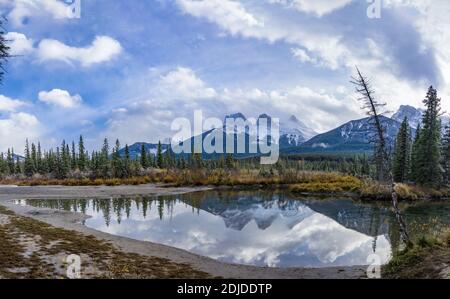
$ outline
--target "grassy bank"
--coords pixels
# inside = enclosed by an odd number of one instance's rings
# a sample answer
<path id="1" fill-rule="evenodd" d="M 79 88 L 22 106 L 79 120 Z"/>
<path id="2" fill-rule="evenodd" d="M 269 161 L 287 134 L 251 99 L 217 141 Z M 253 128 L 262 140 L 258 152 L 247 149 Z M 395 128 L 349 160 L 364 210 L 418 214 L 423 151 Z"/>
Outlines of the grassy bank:
<path id="1" fill-rule="evenodd" d="M 400 252 L 394 253 L 393 258 L 389 264 L 383 267 L 383 278 L 390 279 L 450 279 L 450 230 L 448 230 L 439 237 L 422 237 L 414 244 Z"/>
<path id="2" fill-rule="evenodd" d="M 65 278 L 67 266 L 65 259 L 70 254 L 80 255 L 82 260 L 82 278 L 210 278 L 208 274 L 199 271 L 186 264 L 177 264 L 165 259 L 122 252 L 111 245 L 92 236 L 86 236 L 76 232 L 53 227 L 42 222 L 24 217 L 18 216 L 0 205 L 0 278 L 44 278 L 48 279 Z"/>
<path id="3" fill-rule="evenodd" d="M 113 178 L 93 179 L 83 177 L 60 180 L 37 176 L 31 178 L 13 179 L 3 179 L 0 184 L 26 186 L 47 186 L 52 185 L 75 186 L 100 186 L 139 185 L 153 183 L 160 183 L 172 186 L 213 186 L 246 187 L 254 186 L 275 188 L 279 187 L 288 188 L 293 192 L 302 193 L 327 193 L 331 194 L 352 193 L 368 200 L 390 200 L 391 196 L 388 187 L 368 179 L 362 179 L 349 175 L 338 173 L 289 170 L 278 171 L 248 170 L 244 169 L 240 170 L 206 170 L 202 169 L 192 170 L 167 170 L 153 169 L 141 176 L 121 179 Z M 402 200 L 437 199 L 450 198 L 450 188 L 438 190 L 403 184 L 398 184 L 395 188 Z"/>

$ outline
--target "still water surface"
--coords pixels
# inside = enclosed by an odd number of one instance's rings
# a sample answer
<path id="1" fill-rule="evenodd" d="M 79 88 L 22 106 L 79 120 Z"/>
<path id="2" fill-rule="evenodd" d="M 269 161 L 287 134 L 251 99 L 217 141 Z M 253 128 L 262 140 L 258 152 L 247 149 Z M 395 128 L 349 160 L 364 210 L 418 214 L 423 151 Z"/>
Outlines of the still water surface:
<path id="1" fill-rule="evenodd" d="M 125 198 L 104 200 L 98 199 L 85 200 L 81 199 L 65 200 L 20 200 L 15 203 L 49 208 L 80 212 L 92 217 L 83 223 L 91 228 L 116 235 L 168 245 L 226 262 L 271 267 L 319 267 L 365 265 L 369 255 L 376 253 L 380 258 L 382 263 L 387 263 L 399 243 L 398 231 L 394 216 L 388 204 L 374 204 L 360 203 L 347 199 L 332 198 L 323 199 L 299 197 L 286 192 L 250 191 L 208 191 L 181 195 L 145 198 Z M 412 235 L 417 236 L 424 232 L 435 231 L 450 224 L 450 204 L 442 203 L 424 203 L 402 207 Z"/>

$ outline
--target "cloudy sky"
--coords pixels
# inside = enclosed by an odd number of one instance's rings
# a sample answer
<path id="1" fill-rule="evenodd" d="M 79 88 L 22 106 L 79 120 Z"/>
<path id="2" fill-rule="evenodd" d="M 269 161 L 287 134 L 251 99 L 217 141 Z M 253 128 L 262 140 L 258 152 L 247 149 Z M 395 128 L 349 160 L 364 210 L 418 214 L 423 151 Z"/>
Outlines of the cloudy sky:
<path id="1" fill-rule="evenodd" d="M 0 152 L 12 145 L 21 150 L 25 139 L 39 140 L 47 146 L 55 146 L 64 138 L 71 140 L 83 133 L 90 147 L 99 146 L 103 137 L 118 138 L 124 143 L 143 141 L 155 142 L 171 136 L 170 125 L 175 117 L 192 117 L 194 109 L 202 109 L 205 115 L 218 117 L 237 112 L 250 116 L 267 113 L 282 120 L 293 115 L 318 132 L 324 132 L 352 119 L 363 116 L 349 80 L 357 64 L 371 79 L 379 99 L 387 102 L 391 111 L 403 103 L 419 107 L 429 85 L 437 86 L 445 109 L 450 111 L 450 3 L 446 0 L 384 0 L 380 19 L 367 18 L 367 0 L 182 0 L 81 0 L 81 18 L 73 18 L 63 0 L 0 0 L 0 13 L 8 18 L 7 31 L 14 57 L 7 66 L 8 72 L 0 89 Z"/>

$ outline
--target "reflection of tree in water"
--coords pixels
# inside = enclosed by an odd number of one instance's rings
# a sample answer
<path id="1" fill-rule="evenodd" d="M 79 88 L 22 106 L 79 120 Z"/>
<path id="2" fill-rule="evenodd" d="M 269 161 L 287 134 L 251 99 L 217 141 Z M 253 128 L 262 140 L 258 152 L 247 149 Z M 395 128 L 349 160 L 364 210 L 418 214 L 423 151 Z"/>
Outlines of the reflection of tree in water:
<path id="1" fill-rule="evenodd" d="M 279 209 L 285 217 L 295 217 L 303 207 L 307 207 L 336 221 L 347 228 L 356 230 L 374 238 L 373 243 L 373 250 L 376 251 L 377 237 L 384 234 L 389 240 L 393 248 L 399 248 L 400 238 L 398 224 L 390 208 L 384 204 L 365 204 L 342 200 L 319 200 L 307 199 L 297 200 L 288 193 L 264 190 L 266 191 L 242 191 L 238 192 L 222 191 L 198 192 L 175 196 L 144 197 L 126 198 L 96 199 L 89 200 L 83 199 L 64 200 L 60 199 L 38 200 L 25 200 L 26 204 L 31 206 L 77 212 L 88 214 L 91 210 L 102 215 L 107 226 L 111 224 L 112 216 L 120 224 L 124 218 L 129 219 L 133 210 L 140 212 L 143 217 L 147 218 L 152 208 L 156 209 L 160 220 L 172 219 L 175 204 L 183 204 L 187 207 L 192 207 L 192 212 L 198 214 L 202 210 L 224 217 L 222 214 L 227 211 L 234 210 L 242 211 L 257 206 L 266 209 Z M 401 207 L 404 212 L 405 218 L 409 226 L 410 237 L 413 239 L 429 233 L 437 234 L 450 226 L 450 205 L 443 203 L 420 203 L 418 204 L 405 204 Z"/>

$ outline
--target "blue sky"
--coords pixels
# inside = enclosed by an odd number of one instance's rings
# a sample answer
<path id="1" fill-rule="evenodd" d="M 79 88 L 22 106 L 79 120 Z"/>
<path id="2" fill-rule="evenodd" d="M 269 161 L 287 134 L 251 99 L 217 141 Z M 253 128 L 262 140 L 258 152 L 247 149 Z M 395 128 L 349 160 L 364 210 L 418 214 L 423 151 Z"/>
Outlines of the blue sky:
<path id="1" fill-rule="evenodd" d="M 380 19 L 367 18 L 368 2 L 353 0 L 133 0 L 81 0 L 81 18 L 75 18 L 67 12 L 67 4 L 58 0 L 0 0 L 0 12 L 8 18 L 7 28 L 14 57 L 7 66 L 8 72 L 0 89 L 0 152 L 11 146 L 22 149 L 25 138 L 35 141 L 39 140 L 48 147 L 58 145 L 64 137 L 70 141 L 83 133 L 91 149 L 100 145 L 102 137 L 119 138 L 124 144 L 139 141 L 155 142 L 171 136 L 170 124 L 175 117 L 192 117 L 194 109 L 202 109 L 205 116 L 221 117 L 239 111 L 250 117 L 267 113 L 282 120 L 294 115 L 316 131 L 324 132 L 352 119 L 364 116 L 349 81 L 356 64 L 370 77 L 380 99 L 386 101 L 391 111 L 403 103 L 419 107 L 429 85 L 436 85 L 443 100 L 443 107 L 449 111 L 450 51 L 449 13 L 450 3 L 444 0 L 384 0 Z"/>

